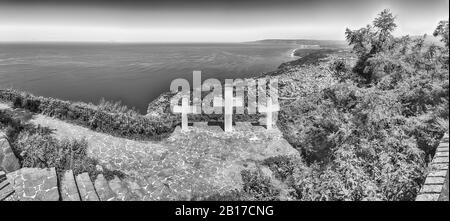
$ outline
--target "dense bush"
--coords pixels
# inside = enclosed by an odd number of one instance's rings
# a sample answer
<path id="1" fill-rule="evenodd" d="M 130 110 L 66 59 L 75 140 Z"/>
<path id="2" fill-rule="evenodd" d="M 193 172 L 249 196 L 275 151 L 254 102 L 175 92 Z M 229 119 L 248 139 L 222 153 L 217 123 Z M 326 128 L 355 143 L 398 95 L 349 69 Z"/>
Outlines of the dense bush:
<path id="1" fill-rule="evenodd" d="M 356 64 L 351 68 L 350 64 L 342 60 L 331 60 L 320 68 L 308 66 L 294 68 L 288 75 L 292 80 L 281 87 L 280 97 L 287 97 L 282 102 L 278 125 L 289 142 L 302 153 L 304 162 L 290 163 L 286 159 L 269 162 L 273 171 L 279 174 L 294 190 L 292 194 L 299 200 L 413 200 L 423 182 L 427 163 L 448 126 L 449 75 L 448 68 L 448 22 L 441 22 L 434 34 L 442 37 L 444 45 L 431 45 L 425 42 L 425 38 L 395 37 L 391 33 L 396 28 L 395 17 L 385 9 L 374 22 L 375 25 L 352 31 L 347 29 L 347 38 L 357 57 Z M 294 170 L 291 165 L 296 165 Z"/>
<path id="2" fill-rule="evenodd" d="M 279 190 L 273 187 L 270 182 L 270 178 L 263 175 L 260 170 L 242 170 L 241 175 L 243 183 L 243 190 L 248 200 L 276 200 L 279 194 Z"/>
<path id="3" fill-rule="evenodd" d="M 12 102 L 15 108 L 23 108 L 36 113 L 41 113 L 50 116 L 69 121 L 73 123 L 88 127 L 93 130 L 106 133 L 117 136 L 133 139 L 149 140 L 150 139 L 158 139 L 172 132 L 176 124 L 178 124 L 178 118 L 170 118 L 170 116 L 163 120 L 155 117 L 146 117 L 137 113 L 132 109 L 125 108 L 119 103 L 114 103 L 102 101 L 99 106 L 79 102 L 75 103 L 51 98 L 40 97 L 10 89 L 0 89 L 0 100 Z"/>
<path id="4" fill-rule="evenodd" d="M 58 175 L 61 176 L 65 171 L 70 170 L 76 175 L 86 172 L 90 175 L 91 179 L 95 180 L 96 176 L 101 173 L 105 175 L 106 179 L 110 180 L 116 175 L 123 178 L 124 174 L 118 171 L 110 171 L 105 168 L 98 170 L 97 167 L 98 163 L 96 159 L 92 158 L 87 155 L 87 150 L 88 146 L 86 140 L 58 140 L 54 138 L 49 134 L 35 133 L 25 131 L 19 135 L 17 139 L 13 144 L 15 151 L 20 153 L 21 162 L 23 167 L 29 167 L 48 168 L 55 167 Z"/>
<path id="5" fill-rule="evenodd" d="M 64 171 L 72 168 L 76 174 L 89 171 L 95 171 L 96 162 L 92 159 L 86 157 L 87 144 L 85 140 L 75 141 L 64 140 L 60 141 L 54 138 L 50 135 L 44 135 L 36 133 L 33 134 L 28 132 L 25 132 L 20 134 L 14 145 L 19 152 L 22 159 L 22 165 L 25 167 L 31 167 L 46 168 L 55 167 L 58 172 Z"/>
<path id="6" fill-rule="evenodd" d="M 26 122 L 31 118 L 30 114 L 26 112 L 15 112 L 8 110 L 0 110 L 0 129 L 4 131 L 6 136 L 11 143 L 15 143 L 14 142 L 18 137 L 21 132 L 27 131 L 31 133 L 37 133 L 46 135 L 51 133 L 51 130 L 48 128 L 39 126 L 35 126 Z M 20 152 L 13 148 L 15 155 L 20 157 Z"/>

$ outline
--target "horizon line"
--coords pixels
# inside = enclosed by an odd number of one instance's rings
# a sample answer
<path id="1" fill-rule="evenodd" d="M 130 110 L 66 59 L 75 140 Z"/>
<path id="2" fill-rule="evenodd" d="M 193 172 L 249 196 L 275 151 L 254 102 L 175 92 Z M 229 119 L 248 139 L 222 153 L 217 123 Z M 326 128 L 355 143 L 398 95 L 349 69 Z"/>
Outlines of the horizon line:
<path id="1" fill-rule="evenodd" d="M 122 41 L 108 40 L 104 40 L 94 41 L 96 40 L 88 41 L 69 41 L 39 40 L 19 41 L 21 40 L 15 41 L 10 41 L 0 40 L 0 43 L 106 43 L 113 44 L 117 43 L 122 44 L 147 43 L 250 43 L 270 40 L 291 41 L 297 41 L 301 40 L 308 41 L 335 41 L 346 42 L 346 40 L 338 39 L 323 39 L 303 38 L 269 38 L 265 39 L 262 39 L 246 41 Z"/>

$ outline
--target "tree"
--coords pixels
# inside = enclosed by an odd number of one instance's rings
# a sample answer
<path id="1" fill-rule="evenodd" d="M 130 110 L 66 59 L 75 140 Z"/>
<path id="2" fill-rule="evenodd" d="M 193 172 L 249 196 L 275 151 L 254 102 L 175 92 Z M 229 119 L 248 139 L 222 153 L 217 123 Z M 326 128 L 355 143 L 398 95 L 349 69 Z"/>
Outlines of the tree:
<path id="1" fill-rule="evenodd" d="M 437 36 L 441 37 L 441 41 L 444 42 L 447 49 L 448 51 L 449 47 L 449 22 L 448 20 L 446 21 L 440 21 L 436 29 L 433 34 L 436 38 Z"/>
<path id="2" fill-rule="evenodd" d="M 374 69 L 370 59 L 376 57 L 377 54 L 387 51 L 391 48 L 394 38 L 392 33 L 397 26 L 395 23 L 395 17 L 388 9 L 384 9 L 373 22 L 373 26 L 369 25 L 358 30 L 354 30 L 346 29 L 346 38 L 350 45 L 353 45 L 353 50 L 358 56 L 358 60 L 354 68 L 354 72 L 355 72 L 365 79 L 365 83 L 371 83 L 376 76 L 374 76 L 378 71 L 378 69 Z"/>

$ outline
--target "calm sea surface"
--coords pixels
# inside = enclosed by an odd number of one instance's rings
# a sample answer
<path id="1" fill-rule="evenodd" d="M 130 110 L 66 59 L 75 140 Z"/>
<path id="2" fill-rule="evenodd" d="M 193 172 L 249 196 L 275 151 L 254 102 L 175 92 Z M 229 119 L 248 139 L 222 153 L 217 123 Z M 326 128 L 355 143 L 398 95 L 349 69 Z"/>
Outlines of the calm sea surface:
<path id="1" fill-rule="evenodd" d="M 243 78 L 257 75 L 261 73 L 274 70 L 282 63 L 293 59 L 289 54 L 296 47 L 292 45 L 224 44 L 58 44 L 51 44 L 0 44 L 0 88 L 11 87 L 28 91 L 38 95 L 49 96 L 73 101 L 98 102 L 102 97 L 108 100 L 120 100 L 127 105 L 133 106 L 145 114 L 149 102 L 163 92 L 168 91 L 172 80 L 182 77 L 191 80 L 193 70 L 202 70 L 202 80 L 209 78 Z"/>

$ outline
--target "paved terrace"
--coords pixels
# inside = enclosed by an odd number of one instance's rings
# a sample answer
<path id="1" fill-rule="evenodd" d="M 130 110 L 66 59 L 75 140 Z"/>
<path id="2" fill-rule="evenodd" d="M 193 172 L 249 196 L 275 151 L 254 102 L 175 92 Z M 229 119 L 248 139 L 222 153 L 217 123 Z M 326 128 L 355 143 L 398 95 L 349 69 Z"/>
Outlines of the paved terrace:
<path id="1" fill-rule="evenodd" d="M 88 155 L 99 160 L 100 165 L 111 170 L 118 170 L 126 174 L 126 178 L 122 179 L 117 178 L 107 181 L 101 176 L 91 181 L 87 175 L 80 174 L 74 177 L 69 170 L 64 176 L 60 190 L 62 200 L 188 200 L 193 198 L 204 197 L 237 189 L 241 189 L 242 183 L 240 172 L 244 169 L 250 169 L 261 168 L 260 162 L 268 158 L 281 155 L 290 155 L 294 157 L 299 157 L 299 153 L 283 138 L 281 132 L 276 128 L 270 131 L 261 126 L 256 126 L 249 123 L 236 123 L 233 132 L 225 133 L 220 126 L 203 123 L 194 123 L 187 132 L 181 131 L 179 126 L 169 138 L 161 142 L 139 141 L 116 137 L 107 134 L 96 132 L 84 127 L 72 124 L 36 113 L 30 121 L 34 124 L 43 126 L 54 130 L 54 136 L 59 139 L 70 138 L 85 138 L 88 143 Z M 27 194 L 19 191 L 19 195 L 8 199 L 29 199 Z M 15 185 L 22 182 L 13 176 L 8 176 L 11 184 Z M 0 108 L 11 108 L 7 105 L 2 104 Z"/>

